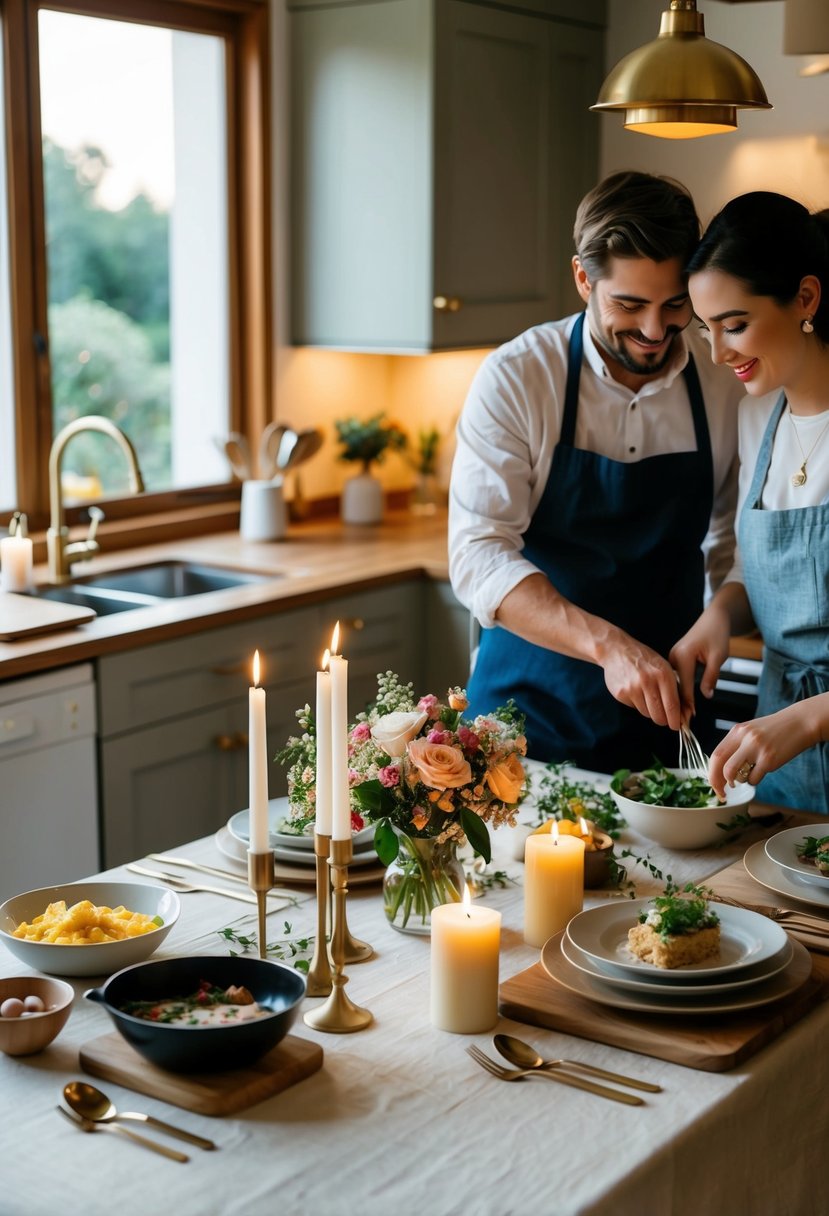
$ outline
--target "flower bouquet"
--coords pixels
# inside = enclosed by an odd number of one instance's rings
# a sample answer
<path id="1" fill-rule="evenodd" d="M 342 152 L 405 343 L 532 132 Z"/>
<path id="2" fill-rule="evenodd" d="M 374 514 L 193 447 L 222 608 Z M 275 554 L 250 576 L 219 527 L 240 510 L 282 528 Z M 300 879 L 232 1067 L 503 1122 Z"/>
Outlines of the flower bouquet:
<path id="1" fill-rule="evenodd" d="M 462 718 L 469 701 L 461 688 L 450 689 L 444 702 L 430 694 L 415 700 L 411 683 L 403 685 L 391 671 L 378 675 L 378 697 L 372 709 L 359 715 L 349 731 L 348 756 L 353 829 L 360 830 L 366 821 L 375 825 L 374 844 L 380 860 L 389 868 L 384 885 L 385 912 L 392 925 L 404 931 L 429 934 L 431 907 L 461 900 L 464 878 L 455 848 L 467 841 L 487 862 L 492 858 L 487 826 L 514 825 L 516 813 L 530 786 L 521 759 L 526 751 L 522 716 L 511 702 L 490 715 Z M 288 775 L 291 815 L 300 832 L 314 819 L 314 761 L 313 719 L 308 706 L 297 712 L 304 735 L 291 740 L 277 758 L 291 764 Z"/>

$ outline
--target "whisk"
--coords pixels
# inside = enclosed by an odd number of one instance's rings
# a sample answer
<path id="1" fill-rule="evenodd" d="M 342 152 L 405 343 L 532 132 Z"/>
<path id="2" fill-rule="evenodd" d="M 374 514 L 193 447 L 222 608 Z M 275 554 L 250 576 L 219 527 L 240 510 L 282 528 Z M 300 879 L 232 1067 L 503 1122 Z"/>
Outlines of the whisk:
<path id="1" fill-rule="evenodd" d="M 697 775 L 707 780 L 710 762 L 701 745 L 687 724 L 683 722 L 679 734 L 679 754 L 678 767 L 690 775 Z"/>

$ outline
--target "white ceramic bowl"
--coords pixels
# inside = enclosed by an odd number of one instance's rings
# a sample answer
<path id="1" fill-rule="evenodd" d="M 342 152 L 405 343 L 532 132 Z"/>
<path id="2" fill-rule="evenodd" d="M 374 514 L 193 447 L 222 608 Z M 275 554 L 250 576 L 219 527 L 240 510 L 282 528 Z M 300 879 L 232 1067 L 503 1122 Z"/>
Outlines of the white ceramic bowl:
<path id="1" fill-rule="evenodd" d="M 700 808 L 683 808 L 649 804 L 631 799 L 612 790 L 611 794 L 627 824 L 635 831 L 650 840 L 664 847 L 678 850 L 700 848 L 721 842 L 726 834 L 719 825 L 728 823 L 735 815 L 744 811 L 755 795 L 755 786 L 745 783 L 726 789 L 726 804 Z M 686 775 L 684 770 L 673 768 L 668 770 L 677 775 Z"/>
<path id="2" fill-rule="evenodd" d="M 180 900 L 176 893 L 162 886 L 135 882 L 83 882 L 39 889 L 17 895 L 0 905 L 0 942 L 27 966 L 46 974 L 70 976 L 105 976 L 148 958 L 166 938 L 180 914 Z M 24 921 L 29 922 L 44 912 L 50 903 L 65 899 L 67 907 L 85 898 L 97 906 L 115 907 L 122 905 L 131 911 L 162 918 L 163 925 L 147 933 L 120 941 L 75 945 L 62 945 L 15 938 L 12 932 Z"/>

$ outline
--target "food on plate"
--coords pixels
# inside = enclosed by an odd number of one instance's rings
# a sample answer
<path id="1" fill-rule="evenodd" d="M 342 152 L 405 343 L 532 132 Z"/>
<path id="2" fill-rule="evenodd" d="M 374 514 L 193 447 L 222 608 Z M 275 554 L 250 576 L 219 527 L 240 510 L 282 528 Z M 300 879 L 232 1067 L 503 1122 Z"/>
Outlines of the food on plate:
<path id="1" fill-rule="evenodd" d="M 84 945 L 118 941 L 143 935 L 162 926 L 164 922 L 161 917 L 132 912 L 122 905 L 115 908 L 94 905 L 88 900 L 82 900 L 68 907 L 64 899 L 49 904 L 45 911 L 30 922 L 21 921 L 11 936 L 25 940 L 61 945 Z"/>
<path id="2" fill-rule="evenodd" d="M 650 768 L 637 773 L 627 769 L 616 770 L 611 782 L 611 789 L 617 793 L 632 800 L 659 806 L 695 808 L 724 805 L 724 800 L 720 800 L 706 779 L 696 776 L 679 776 L 669 770 L 658 761 Z"/>
<path id="3" fill-rule="evenodd" d="M 149 1000 L 129 1001 L 118 1007 L 123 1012 L 148 1021 L 189 1027 L 220 1026 L 252 1020 L 272 1014 L 272 1010 L 257 1003 L 248 989 L 242 986 L 217 987 L 207 980 L 201 980 L 196 992 L 186 996 Z"/>
<path id="4" fill-rule="evenodd" d="M 681 891 L 667 887 L 665 894 L 650 901 L 654 907 L 640 912 L 639 923 L 628 931 L 628 945 L 633 954 L 645 962 L 667 969 L 689 965 L 717 955 L 720 947 L 720 925 L 718 915 L 710 909 L 702 891 L 690 884 Z"/>
<path id="5" fill-rule="evenodd" d="M 819 837 L 807 836 L 801 843 L 796 846 L 796 851 L 801 861 L 808 864 L 813 864 L 822 875 L 829 877 L 829 835 Z"/>
<path id="6" fill-rule="evenodd" d="M 27 995 L 22 999 L 15 997 L 9 997 L 0 1004 L 0 1018 L 17 1018 L 36 1013 L 45 1012 L 47 1008 L 42 999 L 35 995 Z"/>

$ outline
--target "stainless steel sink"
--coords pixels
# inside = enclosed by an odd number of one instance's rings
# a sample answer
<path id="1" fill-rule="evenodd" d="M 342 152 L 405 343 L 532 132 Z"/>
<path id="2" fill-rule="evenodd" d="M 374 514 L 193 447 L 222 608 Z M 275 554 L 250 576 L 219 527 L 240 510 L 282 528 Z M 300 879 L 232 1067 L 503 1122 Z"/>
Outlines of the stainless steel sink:
<path id="1" fill-rule="evenodd" d="M 179 598 L 268 581 L 280 575 L 261 575 L 227 568 L 182 561 L 167 561 L 89 576 L 77 580 L 74 585 L 81 585 L 85 588 L 103 588 L 117 593 L 125 592 L 162 599 Z"/>
<path id="2" fill-rule="evenodd" d="M 92 575 L 63 584 L 37 587 L 31 594 L 39 598 L 91 608 L 100 616 L 154 606 L 169 599 L 187 597 L 271 580 L 282 575 L 260 575 L 232 569 L 182 561 L 166 561 Z"/>

